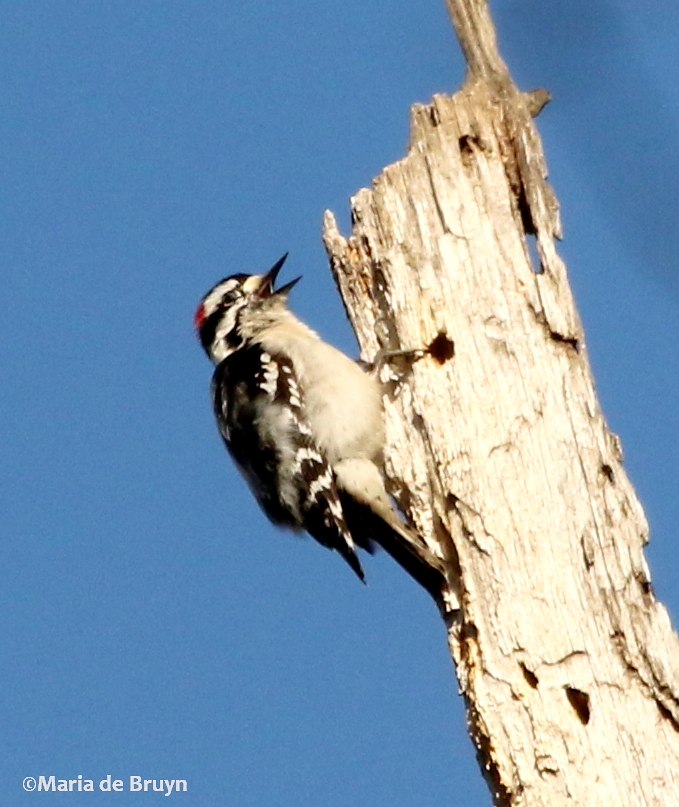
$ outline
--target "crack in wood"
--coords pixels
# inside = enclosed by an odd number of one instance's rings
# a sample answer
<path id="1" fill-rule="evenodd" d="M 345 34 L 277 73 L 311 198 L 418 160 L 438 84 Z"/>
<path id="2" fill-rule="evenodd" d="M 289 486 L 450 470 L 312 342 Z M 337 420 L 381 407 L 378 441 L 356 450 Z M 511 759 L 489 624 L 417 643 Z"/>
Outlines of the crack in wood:
<path id="1" fill-rule="evenodd" d="M 532 689 L 537 689 L 539 684 L 539 680 L 537 675 L 531 670 L 522 662 L 520 662 L 520 667 L 522 671 L 524 677 L 527 682 Z"/>
<path id="2" fill-rule="evenodd" d="M 566 694 L 568 700 L 583 725 L 588 725 L 591 714 L 590 703 L 590 699 L 588 694 L 574 687 L 567 686 L 564 687 Z"/>

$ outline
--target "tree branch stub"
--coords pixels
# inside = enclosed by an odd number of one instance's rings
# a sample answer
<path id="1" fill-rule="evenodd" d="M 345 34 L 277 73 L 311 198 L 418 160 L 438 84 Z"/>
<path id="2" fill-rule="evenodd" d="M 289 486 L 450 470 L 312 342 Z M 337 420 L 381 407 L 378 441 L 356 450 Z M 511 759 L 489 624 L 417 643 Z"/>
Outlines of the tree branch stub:
<path id="1" fill-rule="evenodd" d="M 449 568 L 446 619 L 450 645 L 480 762 L 497 805 L 664 805 L 679 803 L 679 642 L 663 606 L 653 598 L 643 551 L 648 534 L 644 514 L 623 468 L 619 442 L 608 430 L 596 396 L 582 329 L 555 240 L 561 233 L 557 203 L 548 183 L 542 147 L 532 119 L 546 99 L 544 91 L 518 92 L 499 55 L 487 6 L 480 0 L 446 0 L 471 69 L 460 91 L 412 107 L 409 152 L 351 199 L 352 233 L 342 237 L 330 212 L 324 218 L 324 239 L 331 265 L 366 361 L 382 351 L 437 346 L 386 392 L 384 400 L 388 439 L 385 467 L 393 492 L 428 546 Z"/>

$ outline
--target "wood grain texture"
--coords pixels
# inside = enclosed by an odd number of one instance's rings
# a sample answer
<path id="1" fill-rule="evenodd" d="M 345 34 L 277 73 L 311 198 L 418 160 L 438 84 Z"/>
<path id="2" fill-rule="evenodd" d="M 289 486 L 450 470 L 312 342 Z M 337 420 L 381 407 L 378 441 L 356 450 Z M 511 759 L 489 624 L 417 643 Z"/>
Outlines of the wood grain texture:
<path id="1" fill-rule="evenodd" d="M 608 430 L 597 399 L 581 325 L 555 241 L 561 232 L 557 202 L 548 183 L 540 140 L 531 117 L 545 96 L 518 92 L 503 66 L 484 2 L 447 0 L 471 69 L 460 91 L 412 108 L 409 153 L 351 198 L 352 232 L 345 239 L 328 211 L 324 224 L 324 240 L 336 279 L 366 360 L 380 351 L 434 346 L 429 354 L 405 368 L 384 370 L 388 448 L 385 463 L 393 493 L 433 553 L 444 559 L 450 574 L 443 605 L 451 650 L 483 771 L 498 805 L 664 806 L 679 804 L 679 642 L 664 607 L 654 598 L 643 553 L 648 532 L 644 514 L 624 470 L 619 439 Z"/>

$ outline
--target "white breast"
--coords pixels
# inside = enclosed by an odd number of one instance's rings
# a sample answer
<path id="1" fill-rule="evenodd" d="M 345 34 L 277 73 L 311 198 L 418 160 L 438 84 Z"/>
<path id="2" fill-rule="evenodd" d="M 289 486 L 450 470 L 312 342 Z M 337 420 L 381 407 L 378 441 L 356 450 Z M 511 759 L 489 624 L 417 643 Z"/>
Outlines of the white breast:
<path id="1" fill-rule="evenodd" d="M 275 354 L 279 351 L 289 356 L 292 361 L 304 396 L 306 413 L 315 438 L 332 464 L 344 459 L 364 457 L 372 459 L 377 458 L 383 448 L 384 434 L 380 390 L 376 381 L 361 370 L 359 366 L 340 351 L 323 341 L 311 330 L 287 311 L 288 316 L 269 329 L 258 339 L 264 348 Z"/>

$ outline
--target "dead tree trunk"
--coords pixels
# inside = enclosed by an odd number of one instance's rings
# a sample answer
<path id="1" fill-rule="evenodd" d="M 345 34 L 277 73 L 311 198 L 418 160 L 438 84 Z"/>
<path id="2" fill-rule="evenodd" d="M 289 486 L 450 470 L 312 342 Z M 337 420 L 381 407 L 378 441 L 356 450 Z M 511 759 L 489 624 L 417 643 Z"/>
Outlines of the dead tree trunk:
<path id="1" fill-rule="evenodd" d="M 470 70 L 463 86 L 453 97 L 436 96 L 430 105 L 414 105 L 407 157 L 387 168 L 351 201 L 353 232 L 346 239 L 339 234 L 332 214 L 326 213 L 324 238 L 334 272 L 366 360 L 381 350 L 430 346 L 430 352 L 385 389 L 388 446 L 386 469 L 394 494 L 432 551 L 445 560 L 449 579 L 443 598 L 449 641 L 481 766 L 497 805 L 667 806 L 679 804 L 679 643 L 664 607 L 654 598 L 642 549 L 648 538 L 645 517 L 623 468 L 619 441 L 607 428 L 596 396 L 581 326 L 555 242 L 560 236 L 558 206 L 548 183 L 542 148 L 532 120 L 546 100 L 545 92 L 519 93 L 499 55 L 486 0 L 446 0 Z"/>

